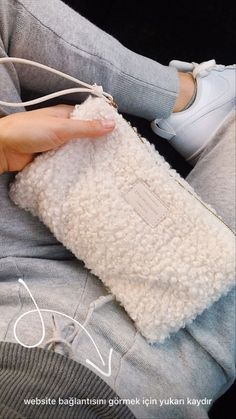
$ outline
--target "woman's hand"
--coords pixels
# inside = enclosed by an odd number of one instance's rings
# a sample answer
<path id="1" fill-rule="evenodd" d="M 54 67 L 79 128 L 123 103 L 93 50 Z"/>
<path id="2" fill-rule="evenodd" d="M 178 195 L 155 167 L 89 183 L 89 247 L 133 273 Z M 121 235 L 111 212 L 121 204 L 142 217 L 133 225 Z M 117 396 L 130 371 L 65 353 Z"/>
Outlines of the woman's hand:
<path id="1" fill-rule="evenodd" d="M 59 105 L 32 111 L 16 113 L 0 119 L 0 173 L 11 171 L 20 171 L 34 158 L 35 154 L 57 148 L 74 138 L 92 137 L 99 137 L 113 130 L 115 122 L 111 120 L 98 120 L 84 121 L 68 119 L 74 107 L 66 105 Z"/>

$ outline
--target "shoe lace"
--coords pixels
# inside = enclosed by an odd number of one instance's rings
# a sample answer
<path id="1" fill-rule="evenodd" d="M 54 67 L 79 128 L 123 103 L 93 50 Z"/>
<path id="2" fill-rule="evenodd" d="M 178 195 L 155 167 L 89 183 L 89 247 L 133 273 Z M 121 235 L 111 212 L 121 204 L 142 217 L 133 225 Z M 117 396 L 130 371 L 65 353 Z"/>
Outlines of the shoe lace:
<path id="1" fill-rule="evenodd" d="M 202 77 L 204 77 L 208 75 L 208 74 L 212 69 L 217 67 L 216 61 L 213 59 L 211 59 L 211 60 L 200 63 L 200 64 L 192 62 L 194 67 L 192 73 L 194 78 L 196 79 L 199 74 Z"/>

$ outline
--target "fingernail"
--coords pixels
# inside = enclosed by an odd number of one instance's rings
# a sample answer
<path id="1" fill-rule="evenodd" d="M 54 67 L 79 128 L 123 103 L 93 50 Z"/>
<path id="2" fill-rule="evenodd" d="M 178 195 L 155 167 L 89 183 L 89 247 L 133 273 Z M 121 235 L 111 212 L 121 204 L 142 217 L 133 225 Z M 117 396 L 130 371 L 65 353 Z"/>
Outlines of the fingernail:
<path id="1" fill-rule="evenodd" d="M 101 122 L 104 129 L 109 130 L 115 127 L 115 121 L 113 120 L 106 119 L 108 120 L 102 120 Z"/>

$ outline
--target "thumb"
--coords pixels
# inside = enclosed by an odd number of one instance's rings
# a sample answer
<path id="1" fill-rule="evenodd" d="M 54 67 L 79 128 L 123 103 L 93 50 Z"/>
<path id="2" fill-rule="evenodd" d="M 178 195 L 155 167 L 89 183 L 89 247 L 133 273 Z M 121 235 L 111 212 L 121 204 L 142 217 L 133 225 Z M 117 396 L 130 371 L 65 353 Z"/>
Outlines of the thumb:
<path id="1" fill-rule="evenodd" d="M 55 133 L 59 140 L 60 144 L 63 144 L 68 141 L 72 139 L 88 137 L 97 137 L 102 136 L 110 132 L 114 129 L 115 125 L 115 121 L 110 119 L 94 120 L 90 120 L 86 121 L 82 120 L 61 119 L 59 124 L 57 118 L 55 125 Z"/>

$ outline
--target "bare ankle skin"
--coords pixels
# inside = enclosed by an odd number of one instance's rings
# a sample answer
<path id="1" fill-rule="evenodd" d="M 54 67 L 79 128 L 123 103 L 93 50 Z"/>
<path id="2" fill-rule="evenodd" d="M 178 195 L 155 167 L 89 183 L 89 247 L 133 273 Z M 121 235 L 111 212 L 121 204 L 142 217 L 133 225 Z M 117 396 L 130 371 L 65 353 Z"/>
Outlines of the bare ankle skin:
<path id="1" fill-rule="evenodd" d="M 191 73 L 187 73 L 179 72 L 180 86 L 180 91 L 178 96 L 174 107 L 173 112 L 181 112 L 188 104 L 191 100 L 195 92 L 195 81 Z"/>

